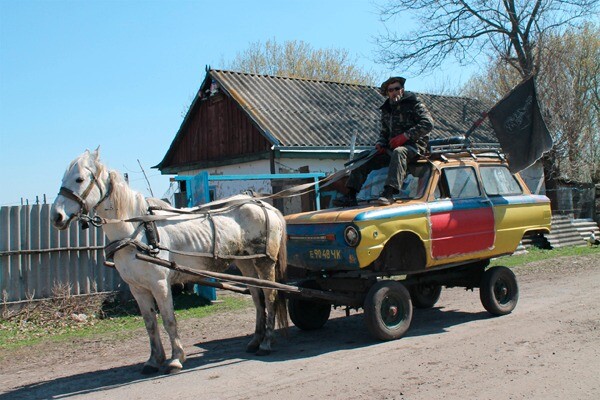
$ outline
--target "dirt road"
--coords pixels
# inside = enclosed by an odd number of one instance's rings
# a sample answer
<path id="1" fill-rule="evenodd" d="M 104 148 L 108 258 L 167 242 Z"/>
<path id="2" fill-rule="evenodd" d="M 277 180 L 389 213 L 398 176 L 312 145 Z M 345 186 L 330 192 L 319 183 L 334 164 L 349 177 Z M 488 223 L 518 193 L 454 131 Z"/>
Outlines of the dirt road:
<path id="1" fill-rule="evenodd" d="M 139 371 L 148 354 L 147 338 L 142 332 L 138 338 L 117 343 L 91 339 L 66 345 L 30 349 L 12 357 L 0 354 L 0 399 L 72 398 L 99 399 L 324 399 L 598 399 L 600 393 L 600 254 L 585 257 L 555 259 L 515 269 L 521 290 L 519 305 L 511 315 L 493 318 L 484 311 L 477 292 L 466 292 L 461 289 L 446 289 L 434 309 L 416 312 L 407 337 L 394 342 L 377 342 L 368 337 L 361 312 L 344 318 L 340 311 L 319 331 L 303 332 L 292 326 L 288 338 L 279 337 L 271 356 L 264 358 L 245 354 L 243 350 L 253 327 L 253 312 L 214 316 L 206 320 L 184 321 L 180 325 L 188 356 L 184 371 L 176 375 L 143 377 Z"/>

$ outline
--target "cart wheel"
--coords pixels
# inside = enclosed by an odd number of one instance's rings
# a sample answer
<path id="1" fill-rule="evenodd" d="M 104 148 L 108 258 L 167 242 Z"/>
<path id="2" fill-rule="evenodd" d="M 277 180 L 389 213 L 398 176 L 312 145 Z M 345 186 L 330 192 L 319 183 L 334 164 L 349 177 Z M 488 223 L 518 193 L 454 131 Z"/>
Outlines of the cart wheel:
<path id="1" fill-rule="evenodd" d="M 412 318 L 412 305 L 410 295 L 407 289 L 401 283 L 394 281 L 380 281 L 371 287 L 366 297 L 364 305 L 365 319 L 366 324 L 369 331 L 375 338 L 382 340 L 391 340 L 401 338 L 407 331 L 410 325 Z"/>
<path id="2" fill-rule="evenodd" d="M 313 330 L 320 329 L 328 321 L 331 310 L 331 304 L 320 301 L 314 301 L 297 298 L 290 298 L 288 301 L 288 305 L 289 315 L 294 325 L 303 330 Z M 313 280 L 307 280 L 302 282 L 298 286 L 300 287 L 314 289 L 321 289 L 317 282 Z"/>
<path id="3" fill-rule="evenodd" d="M 410 292 L 412 303 L 416 308 L 424 309 L 431 308 L 436 304 L 440 297 L 442 289 L 441 285 L 431 284 L 418 284 L 416 285 L 410 286 L 409 292 Z"/>
<path id="4" fill-rule="evenodd" d="M 484 272 L 481 282 L 480 289 L 480 299 L 485 309 L 490 313 L 494 315 L 503 315 L 511 313 L 514 309 L 518 301 L 519 293 L 518 285 L 515 275 L 508 267 L 498 266 L 489 269 Z"/>

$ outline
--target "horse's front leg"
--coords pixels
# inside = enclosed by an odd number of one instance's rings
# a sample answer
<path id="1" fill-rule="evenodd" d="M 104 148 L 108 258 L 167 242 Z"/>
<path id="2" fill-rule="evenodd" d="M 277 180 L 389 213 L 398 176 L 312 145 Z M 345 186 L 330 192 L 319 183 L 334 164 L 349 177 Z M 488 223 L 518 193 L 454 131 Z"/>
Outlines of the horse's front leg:
<path id="1" fill-rule="evenodd" d="M 164 349 L 161 341 L 156 314 L 154 298 L 149 290 L 130 284 L 130 289 L 137 302 L 144 321 L 149 338 L 151 352 L 150 357 L 145 363 L 142 370 L 142 374 L 149 374 L 158 372 L 166 357 Z"/>
<path id="2" fill-rule="evenodd" d="M 159 307 L 164 326 L 169 336 L 172 350 L 172 356 L 166 363 L 166 372 L 169 373 L 179 372 L 183 368 L 183 364 L 186 359 L 183 347 L 179 338 L 171 290 L 170 285 L 167 280 L 161 280 L 153 290 L 154 296 Z"/>

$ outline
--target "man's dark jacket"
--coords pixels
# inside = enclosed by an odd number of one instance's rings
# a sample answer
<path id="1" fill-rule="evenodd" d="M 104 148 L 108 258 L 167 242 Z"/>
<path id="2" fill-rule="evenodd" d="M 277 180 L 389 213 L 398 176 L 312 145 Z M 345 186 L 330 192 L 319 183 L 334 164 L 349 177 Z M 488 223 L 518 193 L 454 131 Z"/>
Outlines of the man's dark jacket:
<path id="1" fill-rule="evenodd" d="M 418 96 L 411 92 L 406 92 L 398 103 L 392 104 L 388 98 L 381 107 L 381 129 L 380 136 L 376 143 L 384 146 L 388 146 L 389 140 L 394 137 L 404 132 L 409 138 L 405 145 L 416 147 L 422 155 L 425 153 L 428 141 L 428 135 L 433 128 L 433 119 L 428 109 Z"/>

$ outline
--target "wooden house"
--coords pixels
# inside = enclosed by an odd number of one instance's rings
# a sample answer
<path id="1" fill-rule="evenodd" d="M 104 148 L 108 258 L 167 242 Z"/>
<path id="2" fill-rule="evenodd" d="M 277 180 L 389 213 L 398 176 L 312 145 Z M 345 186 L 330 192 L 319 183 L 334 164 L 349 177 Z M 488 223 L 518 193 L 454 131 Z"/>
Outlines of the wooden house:
<path id="1" fill-rule="evenodd" d="M 274 191 L 270 180 L 253 181 L 246 178 L 253 174 L 275 174 L 299 172 L 320 172 L 329 173 L 341 169 L 355 151 L 372 148 L 379 135 L 379 108 L 385 99 L 376 87 L 333 82 L 243 73 L 208 69 L 204 80 L 182 123 L 162 161 L 156 167 L 164 174 L 176 174 L 179 178 L 192 176 L 204 171 L 212 175 L 243 175 L 245 179 L 239 181 L 220 181 L 210 185 L 216 199 L 248 189 L 264 193 Z M 486 108 L 482 103 L 473 99 L 418 93 L 430 110 L 435 120 L 435 127 L 430 138 L 451 137 L 465 133 Z M 489 123 L 485 123 L 471 135 L 474 142 L 496 142 Z M 286 212 L 301 211 L 291 205 L 286 205 Z M 410 91 L 410 80 L 406 88 Z"/>

